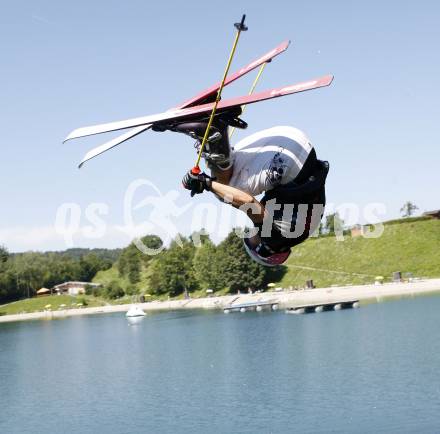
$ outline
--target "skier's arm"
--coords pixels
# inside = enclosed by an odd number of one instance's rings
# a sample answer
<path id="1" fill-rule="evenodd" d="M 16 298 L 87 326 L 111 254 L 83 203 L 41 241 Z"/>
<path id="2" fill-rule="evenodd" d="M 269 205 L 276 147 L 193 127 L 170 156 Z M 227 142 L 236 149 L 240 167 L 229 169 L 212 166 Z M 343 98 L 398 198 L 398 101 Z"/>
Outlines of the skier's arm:
<path id="1" fill-rule="evenodd" d="M 236 188 L 214 181 L 211 182 L 210 191 L 214 193 L 218 198 L 224 202 L 229 203 L 234 207 L 243 210 L 248 216 L 254 224 L 261 224 L 264 218 L 265 208 L 255 197 Z"/>
<path id="2" fill-rule="evenodd" d="M 216 195 L 223 202 L 228 203 L 246 213 L 254 224 L 258 224 L 262 223 L 265 215 L 265 208 L 260 202 L 251 195 L 231 186 L 216 181 L 204 173 L 195 173 L 190 169 L 184 177 L 182 181 L 183 187 L 191 191 L 191 196 L 202 193 L 204 191 L 210 191 Z"/>

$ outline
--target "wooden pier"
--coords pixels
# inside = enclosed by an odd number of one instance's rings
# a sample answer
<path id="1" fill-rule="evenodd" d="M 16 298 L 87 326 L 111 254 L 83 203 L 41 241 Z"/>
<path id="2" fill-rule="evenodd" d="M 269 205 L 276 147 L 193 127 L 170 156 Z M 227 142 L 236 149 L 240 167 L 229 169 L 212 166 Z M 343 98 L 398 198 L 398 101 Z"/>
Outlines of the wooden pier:
<path id="1" fill-rule="evenodd" d="M 274 300 L 268 300 L 264 301 L 259 301 L 237 304 L 230 304 L 224 308 L 224 313 L 239 312 L 254 311 L 259 312 L 263 310 L 264 308 L 268 308 L 274 311 L 278 309 L 278 302 Z"/>
<path id="2" fill-rule="evenodd" d="M 299 306 L 291 307 L 286 309 L 286 314 L 296 314 L 313 313 L 317 313 L 325 311 L 335 311 L 343 309 L 359 308 L 359 300 L 349 300 L 351 301 L 332 302 L 328 303 L 314 304 L 310 304 Z"/>

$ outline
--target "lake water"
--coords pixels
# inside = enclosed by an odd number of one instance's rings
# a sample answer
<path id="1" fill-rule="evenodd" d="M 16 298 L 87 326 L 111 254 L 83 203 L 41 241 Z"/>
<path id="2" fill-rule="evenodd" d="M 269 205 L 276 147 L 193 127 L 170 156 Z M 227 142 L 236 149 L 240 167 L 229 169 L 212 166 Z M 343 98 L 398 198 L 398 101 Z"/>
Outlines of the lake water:
<path id="1" fill-rule="evenodd" d="M 61 320 L 0 324 L 0 433 L 211 433 L 374 432 L 440 432 L 440 297 L 421 297 L 364 306 L 359 309 L 303 315 L 287 315 L 281 312 L 252 313 L 172 312 L 148 315 L 139 325 L 129 326 L 123 314 L 87 316 Z"/>

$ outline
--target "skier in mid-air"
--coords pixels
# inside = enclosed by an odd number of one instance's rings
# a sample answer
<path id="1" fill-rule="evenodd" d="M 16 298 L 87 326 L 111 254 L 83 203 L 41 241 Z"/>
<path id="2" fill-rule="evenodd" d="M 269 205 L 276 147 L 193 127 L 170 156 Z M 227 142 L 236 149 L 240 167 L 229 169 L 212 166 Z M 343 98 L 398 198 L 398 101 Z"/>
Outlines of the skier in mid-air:
<path id="1" fill-rule="evenodd" d="M 324 211 L 325 201 L 325 182 L 329 167 L 328 163 L 317 159 L 316 152 L 306 135 L 296 128 L 284 126 L 273 127 L 253 134 L 237 143 L 234 148 L 230 147 L 228 130 L 230 117 L 219 115 L 209 131 L 209 138 L 202 155 L 211 171 L 211 176 L 204 173 L 195 174 L 190 170 L 183 178 L 183 186 L 194 194 L 199 194 L 206 190 L 212 192 L 221 200 L 245 212 L 253 223 L 255 228 L 253 235 L 243 239 L 247 253 L 256 261 L 267 266 L 281 265 L 288 257 L 292 247 L 304 241 L 318 228 Z M 187 134 L 196 139 L 199 147 L 207 126 L 207 121 L 181 123 L 172 130 Z M 261 201 L 255 198 L 264 192 Z"/>
<path id="2" fill-rule="evenodd" d="M 328 163 L 317 159 L 315 150 L 305 134 L 293 127 L 276 127 L 256 133 L 241 141 L 232 149 L 229 143 L 228 127 L 246 128 L 246 123 L 239 118 L 243 107 L 249 104 L 328 86 L 333 82 L 333 75 L 327 75 L 311 80 L 267 90 L 253 94 L 255 86 L 266 64 L 287 49 L 290 42 L 285 41 L 264 55 L 229 76 L 229 71 L 240 33 L 247 30 L 244 14 L 240 22 L 233 24 L 237 31 L 222 80 L 181 104 L 162 113 L 74 129 L 64 141 L 119 130 L 130 130 L 87 152 L 79 166 L 105 152 L 150 129 L 157 131 L 170 130 L 188 134 L 197 140 L 199 151 L 196 164 L 184 177 L 183 184 L 194 195 L 207 190 L 212 192 L 221 200 L 245 212 L 256 227 L 244 240 L 246 251 L 259 263 L 270 266 L 282 264 L 289 256 L 291 248 L 307 239 L 318 227 L 323 214 L 325 202 L 325 181 L 329 168 Z M 248 95 L 225 99 L 220 99 L 223 88 L 258 67 L 261 67 Z M 202 156 L 211 170 L 211 176 L 200 172 L 199 163 Z M 263 193 L 263 198 L 259 200 L 255 197 Z"/>

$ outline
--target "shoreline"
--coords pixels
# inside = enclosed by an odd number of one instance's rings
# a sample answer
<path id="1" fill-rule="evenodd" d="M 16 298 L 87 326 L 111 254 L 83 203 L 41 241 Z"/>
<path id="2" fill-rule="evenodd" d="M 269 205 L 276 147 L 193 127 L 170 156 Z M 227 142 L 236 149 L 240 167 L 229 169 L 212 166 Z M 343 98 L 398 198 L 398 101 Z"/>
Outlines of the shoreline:
<path id="1" fill-rule="evenodd" d="M 380 302 L 386 299 L 412 297 L 419 295 L 440 293 L 440 279 L 428 279 L 410 282 L 400 283 L 389 283 L 378 285 L 365 285 L 334 287 L 288 291 L 256 293 L 252 294 L 240 294 L 182 300 L 156 301 L 141 303 L 81 308 L 6 315 L 0 317 L 0 323 L 32 320 L 59 319 L 82 315 L 86 315 L 125 312 L 134 304 L 146 312 L 153 312 L 186 309 L 223 309 L 233 304 L 265 301 L 278 303 L 280 308 L 285 309 L 313 303 L 318 304 L 356 300 L 363 302 Z"/>

